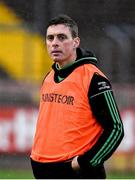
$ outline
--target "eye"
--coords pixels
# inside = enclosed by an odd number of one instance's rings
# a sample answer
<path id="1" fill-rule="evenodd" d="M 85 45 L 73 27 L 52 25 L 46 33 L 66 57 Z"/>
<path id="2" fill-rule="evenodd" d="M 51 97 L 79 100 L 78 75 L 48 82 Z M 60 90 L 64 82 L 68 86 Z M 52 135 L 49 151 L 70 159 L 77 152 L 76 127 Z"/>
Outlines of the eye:
<path id="1" fill-rule="evenodd" d="M 54 38 L 54 36 L 52 35 L 48 35 L 46 39 L 50 41 L 52 41 Z"/>
<path id="2" fill-rule="evenodd" d="M 57 36 L 60 41 L 62 41 L 68 38 L 67 37 L 65 34 L 58 34 L 58 36 Z"/>

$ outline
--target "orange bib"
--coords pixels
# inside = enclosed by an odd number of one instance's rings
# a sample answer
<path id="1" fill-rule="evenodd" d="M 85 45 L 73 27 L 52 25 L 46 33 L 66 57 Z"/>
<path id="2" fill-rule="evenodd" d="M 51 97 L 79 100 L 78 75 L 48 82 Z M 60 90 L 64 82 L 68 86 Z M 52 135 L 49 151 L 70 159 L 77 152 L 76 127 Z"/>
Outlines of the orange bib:
<path id="1" fill-rule="evenodd" d="M 103 131 L 101 127 L 94 117 L 89 104 L 88 96 L 88 92 L 92 76 L 96 72 L 104 76 L 94 65 L 89 64 L 85 64 L 77 68 L 67 77 L 59 83 L 54 83 L 54 71 L 52 70 L 48 76 L 47 76 L 41 89 L 41 93 L 39 113 L 33 147 L 32 148 L 31 158 L 36 161 L 41 162 L 54 162 L 63 161 L 71 158 L 77 155 L 80 155 L 89 150 L 96 142 Z"/>

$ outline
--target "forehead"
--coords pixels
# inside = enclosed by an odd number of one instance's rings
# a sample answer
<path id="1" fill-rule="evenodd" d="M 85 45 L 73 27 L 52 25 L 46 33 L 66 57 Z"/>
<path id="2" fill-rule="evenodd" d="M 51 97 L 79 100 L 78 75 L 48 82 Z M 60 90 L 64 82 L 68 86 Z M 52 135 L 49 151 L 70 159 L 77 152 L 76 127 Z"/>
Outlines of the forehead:
<path id="1" fill-rule="evenodd" d="M 71 34 L 70 29 L 69 27 L 62 24 L 57 24 L 59 25 L 52 25 L 48 27 L 47 31 L 47 35 L 53 34 L 51 35 L 64 34 Z"/>

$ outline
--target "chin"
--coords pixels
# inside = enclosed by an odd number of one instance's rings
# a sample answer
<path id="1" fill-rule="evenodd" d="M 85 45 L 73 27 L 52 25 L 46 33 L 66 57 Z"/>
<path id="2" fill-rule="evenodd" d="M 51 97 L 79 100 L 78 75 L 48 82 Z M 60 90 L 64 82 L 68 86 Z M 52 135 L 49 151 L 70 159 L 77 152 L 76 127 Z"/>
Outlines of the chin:
<path id="1" fill-rule="evenodd" d="M 58 63 L 62 61 L 61 59 L 54 58 L 53 61 Z"/>

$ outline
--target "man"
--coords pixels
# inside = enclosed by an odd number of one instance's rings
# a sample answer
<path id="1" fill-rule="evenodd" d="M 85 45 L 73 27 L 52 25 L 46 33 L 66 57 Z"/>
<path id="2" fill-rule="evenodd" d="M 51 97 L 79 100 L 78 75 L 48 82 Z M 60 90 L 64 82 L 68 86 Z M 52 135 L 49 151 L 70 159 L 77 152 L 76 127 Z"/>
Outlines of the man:
<path id="1" fill-rule="evenodd" d="M 41 95 L 39 113 L 36 130 L 33 147 L 32 146 L 31 160 L 33 171 L 35 178 L 90 178 L 97 179 L 105 178 L 106 176 L 104 168 L 104 161 L 110 157 L 119 145 L 124 135 L 123 126 L 113 94 L 110 82 L 107 78 L 97 67 L 97 59 L 91 52 L 82 50 L 79 46 L 80 44 L 80 39 L 78 36 L 78 28 L 76 22 L 66 15 L 60 15 L 50 21 L 47 27 L 46 38 L 46 43 L 48 52 L 51 58 L 54 62 L 52 69 L 45 78 L 41 90 Z"/>

